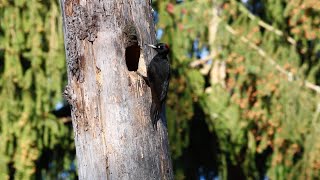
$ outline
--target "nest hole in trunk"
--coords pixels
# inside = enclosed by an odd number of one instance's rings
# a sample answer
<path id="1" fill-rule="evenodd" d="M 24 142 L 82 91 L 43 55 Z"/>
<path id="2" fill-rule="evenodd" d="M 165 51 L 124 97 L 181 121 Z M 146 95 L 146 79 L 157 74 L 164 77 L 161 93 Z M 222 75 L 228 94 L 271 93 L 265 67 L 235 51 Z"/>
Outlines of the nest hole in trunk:
<path id="1" fill-rule="evenodd" d="M 139 60 L 140 56 L 140 48 L 138 44 L 138 42 L 132 44 L 126 48 L 125 53 L 126 64 L 129 71 L 137 71 L 138 69 Z"/>

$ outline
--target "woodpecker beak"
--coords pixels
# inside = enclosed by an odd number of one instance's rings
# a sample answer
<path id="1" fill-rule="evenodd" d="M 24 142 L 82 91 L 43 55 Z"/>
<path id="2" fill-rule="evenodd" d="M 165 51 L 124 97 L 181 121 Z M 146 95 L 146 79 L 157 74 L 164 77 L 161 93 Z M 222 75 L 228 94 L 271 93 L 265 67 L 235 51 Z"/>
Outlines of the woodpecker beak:
<path id="1" fill-rule="evenodd" d="M 151 44 L 146 44 L 146 45 L 155 49 L 157 49 L 157 47 Z"/>

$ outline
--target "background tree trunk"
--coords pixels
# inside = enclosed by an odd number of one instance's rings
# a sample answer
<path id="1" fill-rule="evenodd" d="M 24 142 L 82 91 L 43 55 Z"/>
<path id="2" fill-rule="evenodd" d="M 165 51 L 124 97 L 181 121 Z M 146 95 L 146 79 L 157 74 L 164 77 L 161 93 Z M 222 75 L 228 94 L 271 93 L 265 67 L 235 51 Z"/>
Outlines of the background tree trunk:
<path id="1" fill-rule="evenodd" d="M 72 107 L 72 115 L 78 164 L 79 179 L 173 179 L 172 167 L 170 157 L 166 128 L 163 121 L 159 121 L 157 130 L 153 130 L 150 118 L 151 93 L 150 89 L 142 79 L 136 75 L 135 71 L 139 68 L 141 71 L 145 71 L 145 67 L 155 54 L 151 48 L 146 47 L 144 43 L 155 43 L 155 32 L 149 0 L 144 1 L 132 0 L 87 1 L 83 0 L 60 0 L 63 15 L 65 44 L 68 69 L 68 84 L 64 93 L 66 98 Z"/>

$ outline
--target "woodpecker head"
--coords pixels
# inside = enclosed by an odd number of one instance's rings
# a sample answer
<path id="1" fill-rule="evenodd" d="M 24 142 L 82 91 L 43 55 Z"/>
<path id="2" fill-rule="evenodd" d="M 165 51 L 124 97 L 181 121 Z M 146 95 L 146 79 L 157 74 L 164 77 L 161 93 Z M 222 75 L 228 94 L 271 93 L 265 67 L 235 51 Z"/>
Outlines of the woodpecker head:
<path id="1" fill-rule="evenodd" d="M 151 47 L 156 50 L 159 54 L 167 55 L 169 52 L 169 46 L 167 44 L 163 43 L 159 43 L 155 45 L 147 44 L 145 45 L 149 45 L 147 46 Z"/>

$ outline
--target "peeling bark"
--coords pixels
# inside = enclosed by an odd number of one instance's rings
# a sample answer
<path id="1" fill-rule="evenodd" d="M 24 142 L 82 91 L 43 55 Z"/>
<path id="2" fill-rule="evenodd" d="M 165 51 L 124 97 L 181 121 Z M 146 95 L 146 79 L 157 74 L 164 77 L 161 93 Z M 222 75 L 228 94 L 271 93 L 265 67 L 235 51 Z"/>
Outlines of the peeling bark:
<path id="1" fill-rule="evenodd" d="M 72 107 L 72 119 L 75 136 L 75 140 L 78 163 L 79 179 L 173 179 L 173 175 L 168 143 L 167 130 L 163 121 L 158 121 L 158 130 L 153 130 L 150 117 L 151 94 L 150 89 L 142 79 L 134 72 L 138 69 L 142 72 L 155 54 L 151 49 L 146 47 L 144 43 L 155 44 L 155 31 L 149 1 L 127 0 L 111 0 L 107 1 L 93 0 L 89 1 L 81 0 L 60 0 L 63 16 L 65 45 L 68 69 L 68 84 L 64 93 L 65 97 Z"/>

